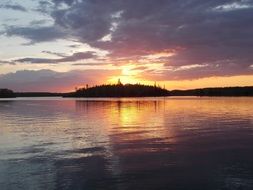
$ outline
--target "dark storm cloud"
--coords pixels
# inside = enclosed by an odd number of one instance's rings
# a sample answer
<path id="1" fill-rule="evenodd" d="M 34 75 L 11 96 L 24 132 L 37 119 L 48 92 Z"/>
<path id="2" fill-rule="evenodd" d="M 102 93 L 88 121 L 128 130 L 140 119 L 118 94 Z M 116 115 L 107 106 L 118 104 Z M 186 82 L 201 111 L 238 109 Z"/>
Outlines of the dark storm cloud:
<path id="1" fill-rule="evenodd" d="M 28 63 L 43 64 L 52 64 L 66 62 L 73 62 L 81 60 L 94 58 L 98 57 L 93 53 L 95 52 L 81 52 L 75 53 L 69 56 L 60 55 L 62 56 L 62 58 L 53 59 L 41 58 L 25 58 L 14 60 L 14 62 Z M 52 55 L 52 52 L 48 52 L 46 53 L 51 53 Z M 57 54 L 58 55 L 59 57 L 59 54 Z M 53 54 L 55 54 L 54 52 Z"/>
<path id="2" fill-rule="evenodd" d="M 68 1 L 56 0 L 56 5 L 64 2 L 71 6 L 67 9 L 58 9 L 60 10 L 55 9 L 52 13 L 52 17 L 54 18 L 56 23 L 61 27 L 71 29 L 71 35 L 77 37 L 81 41 L 86 43 L 90 43 L 95 42 L 103 37 L 110 32 L 110 30 L 112 19 L 111 17 L 115 10 L 113 1 L 84 1 L 79 3 L 72 1 Z"/>
<path id="3" fill-rule="evenodd" d="M 109 51 L 112 58 L 142 56 L 166 50 L 176 50 L 175 56 L 170 57 L 163 63 L 177 67 L 196 64 L 203 65 L 207 65 L 209 69 L 216 67 L 218 61 L 220 70 L 214 70 L 212 75 L 237 75 L 252 72 L 249 65 L 252 65 L 253 53 L 253 0 L 147 0 L 53 0 L 49 2 L 55 8 L 51 10 L 50 14 L 55 22 L 53 26 L 49 28 L 25 28 L 13 27 L 6 31 L 8 35 L 19 35 L 29 39 L 35 42 L 55 40 L 55 39 L 71 37 L 95 47 L 101 48 Z M 189 72 L 189 79 L 193 75 L 201 78 L 204 72 L 209 76 L 208 72 L 196 68 L 189 71 L 185 71 L 185 78 L 187 78 L 187 72 Z M 101 40 L 105 35 L 111 35 L 111 40 L 105 41 Z M 165 73 L 163 78 L 170 79 L 169 74 Z M 237 65 L 233 68 L 231 65 Z M 234 68 L 237 68 L 235 73 Z"/>
<path id="4" fill-rule="evenodd" d="M 0 5 L 0 8 L 3 9 L 8 9 L 17 11 L 21 11 L 25 12 L 28 10 L 26 8 L 20 5 L 16 4 L 2 4 L 4 5 Z"/>

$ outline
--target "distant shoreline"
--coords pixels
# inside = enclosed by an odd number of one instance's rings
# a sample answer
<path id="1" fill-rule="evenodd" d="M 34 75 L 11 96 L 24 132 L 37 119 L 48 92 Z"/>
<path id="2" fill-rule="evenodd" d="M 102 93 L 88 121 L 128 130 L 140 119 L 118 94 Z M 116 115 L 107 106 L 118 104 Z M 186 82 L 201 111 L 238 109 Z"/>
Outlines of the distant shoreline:
<path id="1" fill-rule="evenodd" d="M 5 98 L 28 97 L 52 97 L 75 98 L 116 98 L 125 97 L 123 98 L 132 97 L 158 97 L 181 96 L 196 96 L 203 97 L 201 96 L 218 97 L 253 97 L 253 86 L 239 87 L 224 87 L 220 88 L 220 87 L 207 88 L 184 90 L 171 90 L 171 91 L 157 87 L 148 86 L 142 85 L 135 85 L 125 87 L 123 86 L 119 86 L 115 85 L 114 88 L 110 87 L 110 91 L 104 89 L 109 89 L 108 86 L 98 86 L 86 89 L 82 89 L 78 91 L 74 92 L 64 93 L 39 92 L 14 92 L 10 90 L 6 89 L 0 89 L 0 98 Z M 137 88 L 131 91 L 131 88 L 135 88 L 133 87 Z M 141 93 L 140 91 L 144 91 Z"/>

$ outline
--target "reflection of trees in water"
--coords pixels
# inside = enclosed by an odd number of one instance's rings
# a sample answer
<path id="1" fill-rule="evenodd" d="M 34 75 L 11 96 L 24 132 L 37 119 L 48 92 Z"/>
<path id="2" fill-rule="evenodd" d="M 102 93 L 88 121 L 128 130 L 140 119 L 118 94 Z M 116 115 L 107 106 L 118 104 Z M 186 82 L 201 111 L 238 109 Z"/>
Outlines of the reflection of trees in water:
<path id="1" fill-rule="evenodd" d="M 212 129 L 214 129 L 218 121 L 213 119 L 212 116 L 220 112 L 218 116 L 221 119 L 228 110 L 229 112 L 229 117 L 233 119 L 233 114 L 240 115 L 240 110 L 245 110 L 245 108 L 240 108 L 233 110 L 226 106 L 233 106 L 232 100 L 226 102 L 211 100 L 190 100 L 146 101 L 136 101 L 119 100 L 115 101 L 100 101 L 96 102 L 88 101 L 76 101 L 77 111 L 94 118 L 101 122 L 103 120 L 106 125 L 102 126 L 108 137 L 108 144 L 104 146 L 106 150 L 103 154 L 75 160 L 65 161 L 59 163 L 59 182 L 66 181 L 66 179 L 72 179 L 68 185 L 73 188 L 79 188 L 76 184 L 87 189 L 97 188 L 106 189 L 165 189 L 169 186 L 177 190 L 179 183 L 182 188 L 192 187 L 197 190 L 200 186 L 215 187 L 219 187 L 228 182 L 230 186 L 235 187 L 234 183 L 226 179 L 231 176 L 242 180 L 247 177 L 239 175 L 238 171 L 242 170 L 248 172 L 249 176 L 253 174 L 246 167 L 252 168 L 250 160 L 253 156 L 247 151 L 237 151 L 237 149 L 218 149 L 222 146 L 215 147 L 219 141 L 226 145 L 235 147 L 240 141 L 233 141 L 233 138 L 244 133 L 234 133 L 227 128 L 225 129 L 231 136 L 218 138 Z M 246 166 L 238 165 L 239 168 L 233 167 L 228 171 L 221 170 L 221 166 L 226 166 L 228 169 L 235 158 L 240 163 L 246 163 Z M 201 132 L 205 132 L 205 136 L 199 136 L 195 134 L 199 131 L 189 128 L 184 128 L 184 126 L 189 127 L 193 126 Z M 242 153 L 244 159 L 237 158 L 234 151 Z M 205 126 L 210 127 L 211 133 L 202 130 Z M 67 169 L 73 166 L 80 169 L 72 170 Z M 169 137 L 173 137 L 174 141 L 167 141 Z M 248 137 L 246 142 L 253 142 Z M 249 117 L 249 112 L 247 112 L 245 116 Z M 245 123 L 246 126 L 250 126 L 250 123 Z M 231 141 L 222 141 L 224 138 Z M 236 125 L 241 123 L 233 121 Z M 197 117 L 202 117 L 202 122 Z M 252 150 L 249 145 L 247 150 Z M 234 105 L 242 105 L 238 102 Z M 245 184 L 250 184 L 244 180 Z M 199 180 L 201 175 L 202 182 Z"/>
<path id="2" fill-rule="evenodd" d="M 78 111 L 82 111 L 84 112 L 89 110 L 89 107 L 94 108 L 103 106 L 107 108 L 111 107 L 112 108 L 114 109 L 116 107 L 119 112 L 120 112 L 123 107 L 124 109 L 124 106 L 129 106 L 135 108 L 139 110 L 143 107 L 147 107 L 151 110 L 149 111 L 157 111 L 161 105 L 164 101 L 160 100 L 142 100 L 144 101 L 136 100 L 128 100 L 122 99 L 124 100 L 111 100 L 113 101 L 107 100 L 77 100 L 75 101 L 76 105 L 76 110 Z"/>
<path id="3" fill-rule="evenodd" d="M 207 189 L 219 189 L 225 182 L 226 189 L 237 189 L 238 181 L 247 189 L 252 189 L 252 180 L 253 170 L 252 161 L 253 157 L 252 150 L 252 111 L 251 107 L 252 99 L 197 99 L 190 99 L 144 100 L 127 99 L 111 101 L 92 101 L 80 100 L 73 102 L 42 102 L 40 106 L 31 101 L 25 108 L 23 104 L 16 104 L 12 109 L 0 107 L 0 113 L 11 114 L 22 118 L 28 116 L 41 120 L 32 121 L 23 120 L 23 126 L 13 125 L 11 132 L 18 136 L 17 127 L 24 128 L 21 133 L 31 140 L 31 146 L 18 148 L 17 152 L 10 152 L 26 155 L 21 160 L 15 159 L 9 159 L 4 162 L 0 163 L 0 183 L 2 188 L 1 178 L 10 183 L 17 184 L 24 189 L 31 187 L 39 189 L 151 189 L 183 188 L 202 189 L 203 186 Z M 51 115 L 44 118 L 44 124 L 41 115 L 42 111 Z M 36 131 L 39 127 L 44 130 Z M 1 125 L 5 125 L 2 118 Z M 35 143 L 42 143 L 37 147 Z M 58 110 L 54 108 L 60 106 Z"/>
<path id="4" fill-rule="evenodd" d="M 87 112 L 89 108 L 88 109 L 89 105 L 89 101 L 87 100 L 88 101 L 82 100 L 83 101 L 76 100 L 75 103 L 76 111 L 81 112 Z"/>
<path id="5" fill-rule="evenodd" d="M 104 156 L 107 159 L 106 170 L 112 172 L 108 176 L 109 179 L 117 179 L 121 176 L 126 172 L 127 168 L 122 161 L 126 150 L 128 151 L 132 149 L 133 153 L 139 148 L 144 150 L 151 146 L 158 143 L 158 139 L 156 136 L 159 134 L 152 134 L 152 130 L 158 130 L 157 126 L 161 127 L 163 125 L 160 124 L 163 120 L 159 115 L 162 110 L 165 101 L 157 100 L 145 100 L 124 99 L 120 100 L 104 101 L 97 100 L 95 101 L 89 100 L 76 100 L 76 110 L 80 113 L 88 116 L 98 120 L 99 121 L 104 120 L 105 125 L 103 129 L 103 133 L 107 133 L 108 137 L 108 143 L 104 145 L 105 149 Z M 147 147 L 140 146 L 140 142 L 144 142 L 146 139 Z M 114 183 L 119 185 L 116 189 L 122 189 L 123 187 L 118 183 Z M 132 146 L 134 142 L 136 143 L 135 148 Z M 131 151 L 126 154 L 131 156 Z"/>

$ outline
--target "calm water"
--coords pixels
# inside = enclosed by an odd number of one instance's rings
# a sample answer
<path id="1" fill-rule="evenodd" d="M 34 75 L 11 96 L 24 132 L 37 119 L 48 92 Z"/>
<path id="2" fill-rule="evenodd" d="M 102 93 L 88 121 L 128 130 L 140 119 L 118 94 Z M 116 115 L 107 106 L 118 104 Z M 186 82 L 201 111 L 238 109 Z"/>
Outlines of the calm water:
<path id="1" fill-rule="evenodd" d="M 21 99 L 0 101 L 0 190 L 7 190 L 23 189 L 28 190 L 63 190 L 79 190 L 108 189 L 123 190 L 127 189 L 136 190 L 160 189 L 213 190 L 239 189 L 253 190 L 253 98 L 187 98 L 102 99 L 82 100 L 53 98 L 49 99 Z"/>

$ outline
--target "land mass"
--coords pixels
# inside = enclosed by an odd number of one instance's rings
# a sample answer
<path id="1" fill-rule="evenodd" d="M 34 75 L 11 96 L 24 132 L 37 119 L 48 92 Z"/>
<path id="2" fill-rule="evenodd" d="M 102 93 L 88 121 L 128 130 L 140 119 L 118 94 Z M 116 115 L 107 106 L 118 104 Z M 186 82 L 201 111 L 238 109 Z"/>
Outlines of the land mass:
<path id="1" fill-rule="evenodd" d="M 239 87 L 234 87 L 212 88 L 207 88 L 187 90 L 175 90 L 169 91 L 165 89 L 158 86 L 154 86 L 137 84 L 125 84 L 127 85 L 120 84 L 115 85 L 103 85 L 95 86 L 87 88 L 80 88 L 73 92 L 65 93 L 36 92 L 14 92 L 8 89 L 0 89 L 0 98 L 30 97 L 76 97 L 74 98 L 89 97 L 149 97 L 170 96 L 253 96 L 253 86 Z"/>
<path id="2" fill-rule="evenodd" d="M 234 87 L 210 88 L 195 89 L 189 90 L 173 90 L 168 93 L 172 96 L 253 96 L 253 86 L 247 86 L 245 87 Z"/>
<path id="3" fill-rule="evenodd" d="M 169 91 L 165 89 L 158 86 L 154 86 L 137 84 L 127 84 L 125 85 L 119 84 L 117 85 L 102 85 L 89 88 L 84 88 L 78 89 L 74 92 L 66 94 L 65 97 L 145 97 L 168 96 L 253 96 L 253 86 L 249 87 L 235 87 L 213 88 L 194 89 L 190 90 L 175 90 Z"/>
<path id="4" fill-rule="evenodd" d="M 78 89 L 74 92 L 65 95 L 65 97 L 143 97 L 162 96 L 167 96 L 169 95 L 169 91 L 165 89 L 155 86 L 136 84 L 128 84 L 124 85 L 122 84 L 118 84 L 116 85 L 102 85 L 89 88 L 84 88 Z"/>
<path id="5" fill-rule="evenodd" d="M 16 96 L 16 95 L 12 90 L 6 89 L 0 89 L 0 98 L 15 98 Z"/>

